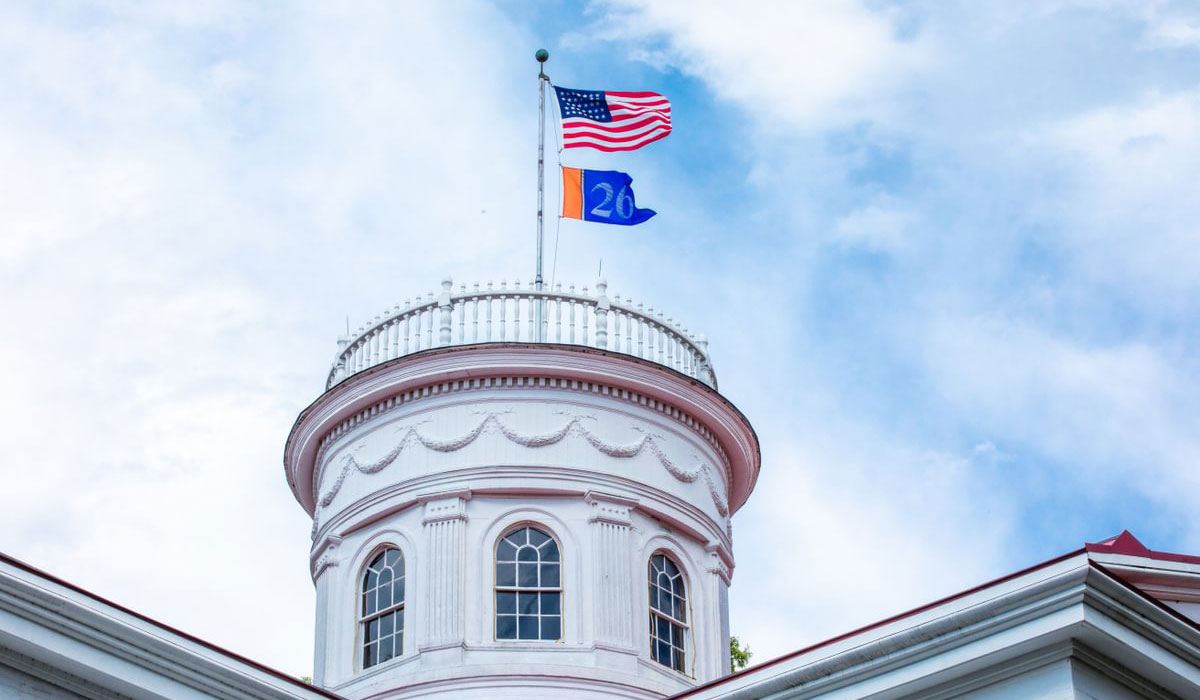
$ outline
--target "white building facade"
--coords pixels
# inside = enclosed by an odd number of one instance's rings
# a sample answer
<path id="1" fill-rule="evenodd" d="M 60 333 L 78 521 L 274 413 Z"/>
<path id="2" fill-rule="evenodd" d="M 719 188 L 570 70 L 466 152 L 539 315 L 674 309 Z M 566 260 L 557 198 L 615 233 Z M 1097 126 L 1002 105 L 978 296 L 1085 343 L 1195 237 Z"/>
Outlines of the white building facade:
<path id="1" fill-rule="evenodd" d="M 663 316 L 608 296 L 602 281 L 595 295 L 567 290 L 538 292 L 513 285 L 453 289 L 447 280 L 441 295 L 398 307 L 344 340 L 325 394 L 300 415 L 286 446 L 285 466 L 295 496 L 314 518 L 311 564 L 318 597 L 314 683 L 350 698 L 464 698 L 661 698 L 729 673 L 727 592 L 733 568 L 730 517 L 748 498 L 759 469 L 758 441 L 745 417 L 718 393 L 704 342 Z"/>

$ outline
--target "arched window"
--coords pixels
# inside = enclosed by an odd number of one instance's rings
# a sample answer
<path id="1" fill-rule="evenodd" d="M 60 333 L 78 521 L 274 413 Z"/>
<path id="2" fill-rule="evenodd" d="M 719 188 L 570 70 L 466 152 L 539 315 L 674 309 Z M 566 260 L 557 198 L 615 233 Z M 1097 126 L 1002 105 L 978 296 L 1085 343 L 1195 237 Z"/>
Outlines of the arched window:
<path id="1" fill-rule="evenodd" d="M 362 668 L 367 668 L 401 655 L 403 651 L 405 584 L 404 557 L 398 549 L 389 548 L 381 552 L 370 561 L 362 579 L 362 586 L 360 623 L 362 631 Z"/>
<path id="2" fill-rule="evenodd" d="M 562 605 L 561 568 L 558 543 L 546 533 L 536 528 L 524 526 L 510 532 L 500 539 L 496 548 L 495 571 L 496 622 L 495 629 L 497 640 L 559 640 L 561 636 L 561 615 Z"/>
<path id="3" fill-rule="evenodd" d="M 651 658 L 657 662 L 681 672 L 685 671 L 687 619 L 687 601 L 684 577 L 678 566 L 666 554 L 658 553 L 650 558 L 648 570 L 650 643 Z"/>

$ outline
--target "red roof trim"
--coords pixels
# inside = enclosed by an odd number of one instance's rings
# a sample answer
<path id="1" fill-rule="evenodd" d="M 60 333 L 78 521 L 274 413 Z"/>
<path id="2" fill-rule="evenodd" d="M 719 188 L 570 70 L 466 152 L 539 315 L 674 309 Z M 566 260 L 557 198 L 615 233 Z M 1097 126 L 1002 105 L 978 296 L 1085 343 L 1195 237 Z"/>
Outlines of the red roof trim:
<path id="1" fill-rule="evenodd" d="M 0 561 L 92 599 L 97 602 L 207 648 L 267 674 L 288 682 L 303 689 L 334 700 L 346 700 L 345 698 L 304 682 L 299 679 L 238 654 L 130 609 L 23 562 L 0 551 Z"/>
<path id="2" fill-rule="evenodd" d="M 1150 550 L 1127 530 L 1123 530 L 1120 534 L 1097 543 L 1089 543 L 1085 545 L 1085 549 L 1090 552 L 1115 554 L 1145 557 L 1153 560 L 1200 564 L 1200 556 Z"/>
<path id="3" fill-rule="evenodd" d="M 1119 584 L 1179 620 L 1200 632 L 1200 622 L 1193 620 L 1177 610 L 1167 605 L 1101 564 L 1089 558 L 1088 562 L 1091 567 L 1111 578 Z"/>
<path id="4" fill-rule="evenodd" d="M 963 591 L 942 598 L 921 606 L 789 653 L 775 658 L 750 668 L 708 682 L 672 696 L 667 700 L 676 700 L 719 685 L 737 677 L 779 664 L 823 647 L 831 645 L 863 633 L 924 612 L 949 602 L 968 596 L 988 588 L 1020 577 L 1038 570 L 1086 553 L 1086 549 L 1082 548 L 1063 555 L 992 580 Z"/>

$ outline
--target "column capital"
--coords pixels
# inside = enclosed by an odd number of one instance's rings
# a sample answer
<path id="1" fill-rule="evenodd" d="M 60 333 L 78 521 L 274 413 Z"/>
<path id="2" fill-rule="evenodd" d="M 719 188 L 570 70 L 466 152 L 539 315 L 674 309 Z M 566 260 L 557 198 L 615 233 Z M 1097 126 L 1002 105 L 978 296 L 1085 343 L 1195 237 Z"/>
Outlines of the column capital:
<path id="1" fill-rule="evenodd" d="M 467 520 L 466 501 L 470 499 L 472 493 L 469 490 L 439 493 L 421 497 L 417 499 L 424 504 L 424 515 L 422 523 L 427 525 L 431 523 L 449 520 Z"/>
<path id="2" fill-rule="evenodd" d="M 312 577 L 315 581 L 325 569 L 337 566 L 339 559 L 336 552 L 344 538 L 334 535 L 327 535 L 313 551 L 310 562 Z"/>
<path id="3" fill-rule="evenodd" d="M 593 491 L 588 491 L 583 499 L 592 506 L 592 512 L 588 522 L 606 522 L 627 527 L 632 525 L 630 511 L 639 504 L 637 500 Z"/>
<path id="4" fill-rule="evenodd" d="M 705 566 L 705 570 L 720 577 L 726 585 L 730 585 L 733 569 L 733 563 L 731 555 L 724 547 L 717 543 L 711 542 L 704 547 L 707 554 Z"/>

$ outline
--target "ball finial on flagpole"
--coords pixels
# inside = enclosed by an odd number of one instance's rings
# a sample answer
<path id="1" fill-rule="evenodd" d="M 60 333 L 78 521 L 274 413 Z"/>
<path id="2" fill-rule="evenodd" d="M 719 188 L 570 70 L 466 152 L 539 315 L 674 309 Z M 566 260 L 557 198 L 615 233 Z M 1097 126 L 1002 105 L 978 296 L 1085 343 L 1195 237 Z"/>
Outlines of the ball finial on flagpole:
<path id="1" fill-rule="evenodd" d="M 535 53 L 535 59 L 540 63 L 544 63 L 549 59 L 549 54 L 547 50 L 543 49 L 538 49 Z"/>

